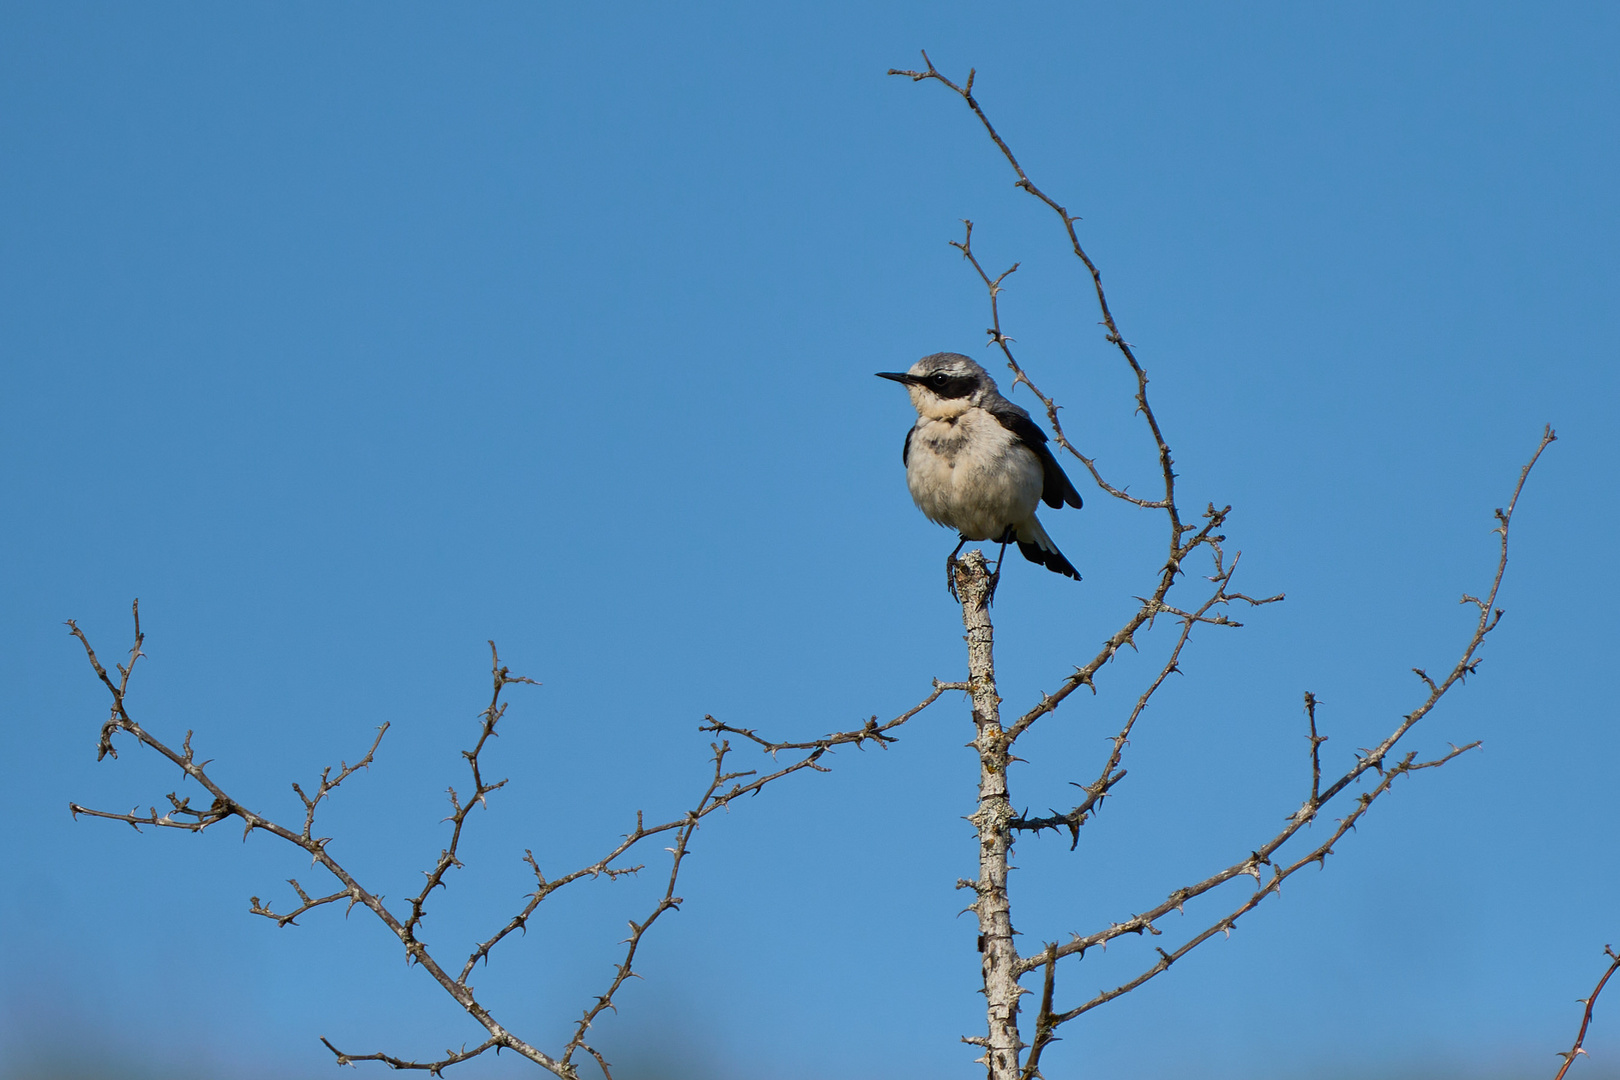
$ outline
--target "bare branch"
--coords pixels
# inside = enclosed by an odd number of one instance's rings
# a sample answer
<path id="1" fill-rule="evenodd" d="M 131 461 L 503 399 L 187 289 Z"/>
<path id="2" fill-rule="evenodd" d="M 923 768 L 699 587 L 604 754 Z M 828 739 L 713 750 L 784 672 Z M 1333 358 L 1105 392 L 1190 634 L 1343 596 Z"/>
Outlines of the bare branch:
<path id="1" fill-rule="evenodd" d="M 1116 346 L 1136 376 L 1138 406 L 1154 437 L 1165 485 L 1164 497 L 1156 504 L 1169 514 L 1173 547 L 1183 531 L 1175 500 L 1175 476 L 1171 454 L 1157 420 L 1148 403 L 1146 391 L 1148 378 L 1129 344 L 1120 333 L 1106 298 L 1099 271 L 1080 243 L 1073 223 L 1078 220 L 1032 182 L 1011 150 L 999 134 L 972 93 L 974 74 L 971 70 L 963 86 L 957 84 L 937 71 L 924 50 L 922 54 L 926 67 L 923 71 L 889 69 L 889 74 L 906 76 L 918 81 L 929 79 L 937 81 L 961 97 L 973 112 L 1018 177 L 1014 186 L 1027 192 L 1048 206 L 1059 216 L 1068 237 L 1073 254 L 1083 263 L 1091 277 L 1107 340 Z M 1049 418 L 1055 417 L 1055 410 L 1049 405 Z"/>
<path id="2" fill-rule="evenodd" d="M 302 902 L 298 908 L 286 914 L 276 914 L 256 896 L 250 897 L 250 913 L 262 916 L 276 922 L 281 927 L 291 924 L 296 924 L 297 917 L 316 907 L 346 899 L 349 900 L 351 909 L 358 898 L 351 892 L 345 889 L 324 897 L 314 898 L 310 897 L 295 878 L 288 880 Z"/>
<path id="3" fill-rule="evenodd" d="M 1583 1017 L 1575 1040 L 1570 1050 L 1556 1055 L 1563 1059 L 1563 1063 L 1553 1080 L 1563 1080 L 1566 1074 L 1577 1057 L 1587 1053 L 1583 1046 L 1597 1000 L 1610 978 L 1620 967 L 1620 955 L 1611 946 L 1605 945 L 1605 954 L 1613 961 L 1599 980 L 1591 994 L 1579 1003 L 1584 1005 Z"/>
<path id="4" fill-rule="evenodd" d="M 859 746 L 869 739 L 881 746 L 895 740 L 884 733 L 906 722 L 951 689 L 965 689 L 965 685 L 935 681 L 935 690 L 919 704 L 882 725 L 870 720 L 860 729 L 836 733 L 815 741 L 773 743 L 758 736 L 754 731 L 721 723 L 709 715 L 699 731 L 737 734 L 752 741 L 774 756 L 783 751 L 810 751 L 806 756 L 762 777 L 751 770 L 721 774 L 719 784 L 732 783 L 731 789 L 723 791 L 713 788 L 701 798 L 695 813 L 699 820 L 742 796 L 754 794 L 770 783 L 801 770 L 828 771 L 817 761 L 833 746 L 853 743 Z M 464 985 L 477 963 L 486 960 L 493 947 L 514 932 L 525 931 L 528 919 L 546 898 L 559 889 L 581 879 L 632 874 L 642 867 L 615 868 L 614 864 L 640 842 L 655 835 L 677 831 L 677 847 L 686 842 L 680 835 L 690 824 L 688 816 L 648 827 L 638 810 L 635 828 L 604 856 L 589 865 L 548 881 L 531 852 L 524 854 L 538 884 L 523 908 L 490 938 L 480 943 L 468 956 L 457 981 Z M 712 748 L 721 758 L 730 746 L 726 742 Z M 745 784 L 735 783 L 749 775 L 756 778 Z"/>
<path id="5" fill-rule="evenodd" d="M 217 801 L 207 809 L 198 810 L 191 807 L 189 797 L 180 797 L 173 792 L 166 794 L 172 808 L 160 817 L 155 808 L 150 808 L 146 815 L 140 815 L 137 808 L 128 814 L 95 810 L 75 803 L 69 803 L 70 813 L 76 818 L 81 815 L 129 823 L 139 833 L 141 824 L 199 833 L 229 815 Z"/>
<path id="6" fill-rule="evenodd" d="M 490 1044 L 508 1048 L 562 1077 L 575 1075 L 560 1062 L 507 1031 L 475 998 L 470 988 L 451 978 L 414 934 L 414 929 L 394 916 L 379 896 L 365 889 L 327 849 L 330 839 L 313 835 L 312 817 L 315 806 L 339 784 L 369 763 L 387 725 L 381 729 L 369 752 L 353 766 L 341 765 L 336 778 L 326 769 L 313 797 L 297 790 L 305 805 L 305 824 L 296 832 L 236 802 L 206 773 L 207 762 L 196 761 L 189 732 L 178 751 L 135 722 L 127 707 L 128 680 L 144 639 L 135 608 L 135 644 L 128 667 L 119 664 L 120 680 L 115 682 L 107 675 L 82 631 L 70 621 L 70 630 L 81 642 L 94 669 L 113 697 L 112 716 L 103 730 L 102 750 L 110 754 L 112 731 L 126 732 L 176 765 L 214 798 L 208 810 L 192 810 L 187 799 L 170 795 L 171 811 L 160 817 L 154 809 L 147 816 L 104 813 L 69 804 L 72 812 L 124 821 L 134 826 L 149 824 L 198 832 L 230 816 L 243 820 L 245 834 L 263 830 L 305 851 L 342 886 L 330 896 L 313 898 L 296 882 L 292 883 L 303 905 L 290 916 L 278 916 L 256 898 L 250 900 L 250 911 L 285 925 L 304 911 L 345 898 L 368 909 L 399 938 L 409 960 L 422 966 L 491 1036 Z M 455 1062 L 449 1058 L 442 1062 L 414 1066 L 397 1059 L 388 1061 L 396 1067 L 419 1067 L 433 1071 Z M 389 1060 L 374 1055 L 351 1060 Z M 505 682 L 527 681 L 508 677 Z"/>
<path id="7" fill-rule="evenodd" d="M 1366 753 L 1361 762 L 1322 793 L 1320 801 L 1325 802 L 1362 775 L 1367 769 L 1379 767 L 1384 757 L 1409 730 L 1435 707 L 1443 696 L 1477 668 L 1476 653 L 1490 632 L 1494 630 L 1504 612 L 1494 606 L 1507 566 L 1509 546 L 1509 529 L 1513 513 L 1528 476 L 1544 451 L 1557 437 L 1550 425 L 1545 428 L 1539 444 L 1521 472 L 1506 510 L 1496 509 L 1495 516 L 1498 523 L 1494 531 L 1499 534 L 1499 558 L 1489 591 L 1483 600 L 1465 595 L 1462 602 L 1475 604 L 1479 609 L 1479 617 L 1474 632 L 1461 656 L 1449 674 L 1437 684 L 1423 676 L 1425 683 L 1431 688 L 1428 697 L 1417 709 L 1403 717 L 1402 723 L 1379 745 Z"/>
<path id="8" fill-rule="evenodd" d="M 1000 348 L 1009 368 L 1014 374 L 1014 385 L 1023 384 L 1041 401 L 1056 442 L 1084 465 L 1097 485 L 1110 496 L 1145 509 L 1165 509 L 1168 505 L 1165 500 L 1145 500 L 1129 494 L 1128 490 L 1117 487 L 1105 480 L 1096 465 L 1095 459 L 1087 457 L 1071 444 L 1059 418 L 1059 405 L 1039 389 L 1013 355 L 1009 345 L 1014 340 L 1003 333 L 999 313 L 999 299 L 1002 282 L 1019 268 L 1017 263 L 993 280 L 979 262 L 971 247 L 973 222 L 964 218 L 965 232 L 964 241 L 950 241 L 973 267 L 986 287 L 989 295 L 992 325 L 986 332 L 992 343 Z"/>
<path id="9" fill-rule="evenodd" d="M 1225 626 L 1241 626 L 1222 615 L 1211 618 L 1208 612 L 1237 598 L 1254 605 L 1276 602 L 1281 596 L 1257 600 L 1227 592 L 1227 587 L 1236 571 L 1242 553 L 1234 557 L 1229 567 L 1224 565 L 1224 556 L 1218 541 L 1210 541 L 1215 561 L 1214 590 L 1201 606 L 1191 612 L 1178 610 L 1160 602 L 1157 610 L 1180 619 L 1182 626 L 1174 646 L 1155 678 L 1142 693 L 1118 733 L 1111 739 L 1112 749 L 1096 780 L 1090 785 L 1078 785 L 1088 797 L 1066 814 L 1053 813 L 1048 817 L 1032 819 L 1020 817 L 1011 824 L 1014 829 L 1038 832 L 1044 829 L 1066 829 L 1071 834 L 1071 851 L 1077 845 L 1080 828 L 1126 772 L 1119 767 L 1132 730 L 1151 699 L 1172 673 L 1179 673 L 1179 660 L 1195 626 L 1202 623 Z M 1010 729 L 1010 738 L 1016 738 L 1040 713 L 1032 711 Z"/>
<path id="10" fill-rule="evenodd" d="M 459 1051 L 446 1050 L 444 1058 L 430 1062 L 421 1062 L 399 1058 L 382 1053 L 375 1053 L 359 1055 L 346 1053 L 339 1050 L 323 1036 L 320 1041 L 335 1055 L 337 1065 L 349 1065 L 361 1061 L 376 1061 L 384 1063 L 396 1070 L 417 1070 L 428 1071 L 430 1075 L 439 1076 L 446 1067 L 472 1059 L 493 1048 L 497 1049 L 504 1045 L 499 1039 L 493 1037 L 471 1050 L 464 1048 Z"/>
<path id="11" fill-rule="evenodd" d="M 313 829 L 316 810 L 319 803 L 341 784 L 355 773 L 370 766 L 390 723 L 385 721 L 377 730 L 377 736 L 365 755 L 352 766 L 344 762 L 340 762 L 338 775 L 334 778 L 329 767 L 323 770 L 314 796 L 307 796 L 298 783 L 292 783 L 292 788 L 304 804 L 306 812 L 303 836 L 307 841 L 313 839 Z"/>
<path id="12" fill-rule="evenodd" d="M 884 725 L 872 720 L 856 731 L 838 733 L 807 744 L 768 744 L 749 731 L 746 736 L 772 753 L 793 752 L 797 759 L 761 776 L 754 770 L 726 771 L 730 743 L 713 744 L 713 773 L 695 808 L 672 821 L 649 826 L 638 812 L 635 828 L 598 861 L 548 881 L 531 851 L 523 856 L 537 879 L 535 889 L 518 915 L 471 952 L 457 977 L 451 977 L 417 935 L 431 894 L 444 885 L 450 870 L 461 865 L 458 852 L 470 812 L 507 781 L 485 779 L 483 754 L 506 712 L 501 692 L 512 683 L 538 685 L 502 666 L 495 644 L 490 642 L 492 689 L 473 748 L 462 752 L 472 777 L 465 799 L 453 788 L 449 791 L 451 835 L 403 918 L 395 916 L 378 895 L 368 890 L 328 851 L 329 838 L 316 835 L 315 820 L 321 803 L 348 778 L 371 765 L 388 725 L 381 725 L 371 746 L 357 762 L 323 770 L 312 790 L 293 784 L 305 812 L 299 829 L 286 828 L 229 797 L 194 754 L 188 731 L 178 751 L 137 723 L 126 706 L 130 676 L 144 640 L 136 610 L 135 642 L 127 665 L 116 665 L 117 679 L 108 673 L 77 624 L 67 624 L 114 702 L 99 743 L 100 755 L 113 754 L 112 735 L 125 732 L 175 764 L 213 799 L 206 807 L 192 807 L 190 799 L 171 792 L 168 811 L 116 813 L 70 804 L 71 813 L 125 822 L 138 830 L 143 824 L 198 833 L 227 818 L 241 818 L 246 832 L 265 831 L 301 849 L 337 881 L 335 891 L 313 896 L 296 878 L 288 881 L 300 903 L 283 914 L 257 896 L 250 898 L 250 912 L 285 927 L 310 910 L 342 901 L 368 909 L 399 939 L 409 962 L 419 965 L 470 1015 L 488 1031 L 489 1040 L 470 1050 L 449 1051 L 437 1061 L 413 1061 L 386 1054 L 347 1054 L 326 1043 L 342 1065 L 367 1060 L 434 1073 L 492 1049 L 510 1049 L 562 1078 L 576 1077 L 572 1054 L 583 1049 L 611 1078 L 610 1065 L 584 1038 L 596 1016 L 613 1005 L 614 995 L 633 974 L 633 963 L 643 935 L 662 914 L 680 906 L 674 890 L 693 835 L 703 817 L 802 769 L 826 770 L 816 762 L 833 745 L 893 742 L 887 732 L 910 719 L 949 689 L 964 689 L 966 684 L 938 683 L 925 701 Z M 632 921 L 626 952 L 608 989 L 586 1011 L 561 1056 L 554 1058 L 506 1030 L 478 1000 L 467 980 L 476 964 L 513 931 L 523 929 L 540 902 L 561 887 L 584 878 L 616 878 L 642 869 L 618 863 L 637 843 L 664 833 L 674 833 L 671 872 L 663 895 L 652 912 L 639 923 Z M 733 730 L 711 718 L 709 730 Z"/>
<path id="13" fill-rule="evenodd" d="M 1045 970 L 1040 1006 L 1037 1015 L 1035 1034 L 1029 1057 L 1021 1073 L 1020 1080 L 1041 1080 L 1042 1075 L 1039 1069 L 1040 1058 L 1046 1046 L 1056 1040 L 1053 1006 L 1055 987 L 1055 973 L 1057 958 L 1055 944 L 1049 944 L 1040 961 Z"/>
<path id="14" fill-rule="evenodd" d="M 430 894 L 442 885 L 446 874 L 452 868 L 462 866 L 457 854 L 466 819 L 476 805 L 487 805 L 487 796 L 505 785 L 505 779 L 491 783 L 484 781 L 480 766 L 480 756 L 488 740 L 497 734 L 497 725 L 504 716 L 507 707 L 500 699 L 505 686 L 515 684 L 541 685 L 532 679 L 510 675 L 510 669 L 501 665 L 495 643 L 490 641 L 493 692 L 490 703 L 482 713 L 479 736 L 472 749 L 462 753 L 470 768 L 473 783 L 472 794 L 465 804 L 461 803 L 454 788 L 449 788 L 448 793 L 453 812 L 447 820 L 453 825 L 449 845 L 441 851 L 433 870 L 424 873 L 427 879 L 421 891 L 411 899 L 411 914 L 405 924 L 406 931 L 413 934 L 425 914 L 425 904 Z"/>
<path id="15" fill-rule="evenodd" d="M 139 618 L 139 598 L 132 601 L 132 616 L 134 624 L 134 640 L 127 665 L 116 665 L 121 677 L 117 685 L 112 681 L 87 639 L 74 620 L 67 620 L 66 624 L 85 649 L 89 662 L 100 680 L 113 696 L 110 717 L 103 725 L 98 742 L 97 761 L 109 755 L 116 759 L 117 753 L 112 741 L 112 735 L 115 730 L 127 730 L 128 717 L 123 704 L 129 681 L 137 660 L 145 654 L 141 651 L 144 640 Z"/>
<path id="16" fill-rule="evenodd" d="M 735 775 L 724 772 L 724 761 L 730 750 L 729 743 L 723 742 L 713 748 L 714 777 L 700 798 L 697 807 L 686 816 L 676 831 L 674 844 L 671 848 L 671 868 L 664 893 L 652 912 L 640 923 L 630 922 L 631 933 L 624 943 L 626 947 L 624 958 L 615 968 L 615 975 L 608 989 L 584 1013 L 562 1057 L 563 1064 L 568 1065 L 576 1049 L 584 1048 L 595 1059 L 607 1078 L 612 1079 L 608 1064 L 597 1051 L 585 1042 L 585 1037 L 597 1016 L 605 1009 L 617 1009 L 612 1000 L 622 985 L 633 975 L 633 963 L 643 935 L 664 912 L 678 908 L 682 900 L 674 895 L 678 879 L 691 837 L 708 811 L 720 787 Z"/>
<path id="17" fill-rule="evenodd" d="M 1160 933 L 1153 922 L 1173 910 L 1179 910 L 1186 901 L 1241 875 L 1254 876 L 1260 886 L 1245 902 L 1191 938 L 1173 952 L 1157 949 L 1159 961 L 1135 978 L 1099 994 L 1078 1007 L 1055 1015 L 1051 1023 L 1056 1027 L 1137 988 L 1170 968 L 1172 964 L 1219 932 L 1229 935 L 1238 920 L 1268 896 L 1280 892 L 1282 883 L 1308 864 L 1322 864 L 1333 851 L 1333 845 L 1352 828 L 1376 799 L 1388 791 L 1395 778 L 1416 770 L 1438 767 L 1481 744 L 1476 741 L 1431 761 L 1414 762 L 1415 754 L 1409 753 L 1400 763 L 1385 772 L 1378 786 L 1360 796 L 1353 809 L 1340 823 L 1328 840 L 1288 866 L 1274 866 L 1271 879 L 1262 883 L 1259 867 L 1271 864 L 1270 855 L 1302 826 L 1292 823 L 1284 832 L 1246 859 L 1193 886 L 1176 891 L 1164 904 L 1097 934 L 1075 939 L 1055 949 L 1058 957 L 1079 953 L 1126 933 Z M 1037 966 L 1026 962 L 1026 971 Z"/>
<path id="18" fill-rule="evenodd" d="M 1310 795 L 1306 805 L 1312 815 L 1321 802 L 1320 795 L 1320 782 L 1321 772 L 1319 751 L 1321 743 L 1327 741 L 1327 737 L 1318 734 L 1315 711 L 1318 700 L 1309 690 L 1304 695 L 1304 705 L 1309 721 L 1309 740 L 1311 744 L 1311 757 L 1312 777 Z"/>
<path id="19" fill-rule="evenodd" d="M 827 735 L 819 739 L 803 742 L 775 742 L 762 738 L 754 730 L 725 724 L 710 716 L 705 717 L 707 723 L 700 727 L 701 731 L 738 735 L 755 743 L 773 756 L 782 751 L 811 750 L 818 756 L 835 746 L 853 743 L 862 748 L 868 739 L 885 748 L 897 739 L 885 735 L 889 730 L 902 725 L 936 701 L 940 695 L 948 690 L 969 690 L 969 683 L 948 683 L 935 679 L 933 692 L 920 702 L 895 718 L 879 725 L 876 716 L 871 717 L 861 728 Z"/>
<path id="20" fill-rule="evenodd" d="M 1309 863 L 1323 864 L 1338 839 L 1351 828 L 1376 798 L 1385 793 L 1398 775 L 1439 766 L 1480 745 L 1477 741 L 1456 749 L 1432 761 L 1415 762 L 1415 754 L 1409 752 L 1396 766 L 1386 769 L 1383 762 L 1396 743 L 1478 662 L 1473 659 L 1484 639 L 1499 622 L 1502 612 L 1492 606 L 1501 584 L 1508 557 L 1508 529 L 1517 500 L 1531 469 L 1555 436 L 1549 427 L 1521 474 L 1507 510 L 1496 510 L 1500 543 L 1498 563 L 1487 599 L 1473 601 L 1481 607 L 1480 619 L 1451 675 L 1435 684 L 1423 706 L 1408 715 L 1378 747 L 1361 755 L 1355 765 L 1321 793 L 1319 775 L 1313 776 L 1312 795 L 1281 831 L 1247 857 L 1197 884 L 1177 890 L 1155 908 L 1086 937 L 1076 937 L 1056 949 L 1056 956 L 1083 955 L 1085 950 L 1128 933 L 1158 933 L 1154 922 L 1173 910 L 1181 910 L 1185 902 L 1241 875 L 1253 876 L 1259 888 L 1245 903 L 1195 936 L 1173 953 L 1162 952 L 1159 961 L 1134 979 L 1056 1017 L 1057 1025 L 1130 991 L 1168 969 L 1173 962 L 1218 932 L 1229 933 L 1236 920 L 1280 888 L 1282 882 Z M 1272 865 L 1272 855 L 1318 815 L 1320 808 L 1371 769 L 1381 773 L 1380 784 L 1359 796 L 1354 810 L 1344 818 L 1327 841 L 1285 868 L 1274 866 L 1272 881 L 1263 883 L 1259 867 Z M 1307 694 L 1307 713 L 1310 718 L 1313 744 L 1313 772 L 1320 772 L 1314 751 L 1322 739 L 1315 729 L 1315 697 Z M 1026 974 L 1039 965 L 1026 959 L 1019 974 Z"/>
<path id="21" fill-rule="evenodd" d="M 1056 692 L 1043 695 L 1039 704 L 1027 711 L 1008 731 L 1015 739 L 1042 716 L 1055 710 L 1060 703 L 1081 686 L 1095 686 L 1094 680 L 1098 672 L 1126 646 L 1135 647 L 1135 632 L 1152 623 L 1159 613 L 1169 610 L 1164 599 L 1174 584 L 1183 560 L 1198 548 L 1208 545 L 1216 549 L 1223 538 L 1216 530 L 1224 523 L 1231 507 L 1218 510 L 1211 505 L 1205 512 L 1206 524 L 1191 537 L 1175 547 L 1171 561 L 1162 570 L 1155 590 L 1131 616 L 1123 627 L 1106 640 L 1097 654 L 1063 681 Z M 1230 594 L 1223 591 L 1229 572 L 1222 569 L 1217 552 L 1215 580 L 1219 587 L 1210 601 L 1197 612 L 1200 618 L 1212 605 L 1239 600 L 1255 606 L 1284 600 L 1283 594 L 1256 600 L 1243 594 Z"/>

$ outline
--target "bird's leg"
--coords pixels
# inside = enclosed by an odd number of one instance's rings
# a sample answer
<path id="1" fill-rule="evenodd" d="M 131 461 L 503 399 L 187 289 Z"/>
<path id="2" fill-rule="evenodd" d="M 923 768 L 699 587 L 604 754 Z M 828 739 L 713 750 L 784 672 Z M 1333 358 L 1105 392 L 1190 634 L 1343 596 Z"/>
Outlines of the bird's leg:
<path id="1" fill-rule="evenodd" d="M 1000 573 L 1004 559 L 1006 547 L 1015 538 L 1015 529 L 1009 526 L 1000 539 L 1000 547 L 994 571 L 990 574 L 989 588 L 986 599 L 987 606 L 993 602 L 994 593 L 999 582 Z"/>
<path id="2" fill-rule="evenodd" d="M 1007 545 L 1016 537 L 1016 531 L 1014 527 L 1009 526 L 1000 539 L 1000 547 L 994 573 L 991 577 L 998 580 Z"/>
<path id="3" fill-rule="evenodd" d="M 957 555 L 963 546 L 968 542 L 968 538 L 959 534 L 959 543 L 947 558 L 946 565 L 948 591 L 952 598 L 959 601 L 954 574 L 957 563 Z"/>

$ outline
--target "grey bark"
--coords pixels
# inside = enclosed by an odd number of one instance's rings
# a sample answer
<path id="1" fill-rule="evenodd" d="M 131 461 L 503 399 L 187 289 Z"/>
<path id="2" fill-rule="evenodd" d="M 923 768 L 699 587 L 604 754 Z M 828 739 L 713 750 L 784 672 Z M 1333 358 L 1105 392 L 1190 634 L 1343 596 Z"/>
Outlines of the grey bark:
<path id="1" fill-rule="evenodd" d="M 1017 978 L 1019 961 L 1011 927 L 1007 881 L 1014 814 L 1009 799 L 1006 772 L 1010 754 L 1000 715 L 993 659 L 993 628 L 988 610 L 994 584 L 981 551 L 974 550 L 953 565 L 952 575 L 962 607 L 969 662 L 969 679 L 976 748 L 980 764 L 978 806 L 969 819 L 977 829 L 979 845 L 979 875 L 974 887 L 984 992 L 987 1006 L 987 1034 L 970 1040 L 983 1047 L 988 1080 L 1018 1080 L 1023 1045 L 1018 1032 L 1019 987 Z"/>

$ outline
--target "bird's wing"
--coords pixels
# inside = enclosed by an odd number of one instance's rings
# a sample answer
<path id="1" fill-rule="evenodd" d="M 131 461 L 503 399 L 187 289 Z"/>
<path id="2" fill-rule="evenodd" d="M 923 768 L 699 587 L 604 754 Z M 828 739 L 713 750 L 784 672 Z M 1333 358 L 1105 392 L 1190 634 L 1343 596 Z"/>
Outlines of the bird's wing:
<path id="1" fill-rule="evenodd" d="M 1010 402 L 1004 400 L 988 409 L 1020 445 L 1026 446 L 1040 460 L 1043 471 L 1043 484 L 1042 499 L 1050 507 L 1059 508 L 1066 504 L 1079 509 L 1083 504 L 1081 497 L 1048 446 L 1048 437 L 1023 409 Z"/>
<path id="2" fill-rule="evenodd" d="M 909 465 L 909 450 L 912 438 L 915 431 L 915 426 L 907 430 L 903 447 L 902 458 L 903 465 Z"/>

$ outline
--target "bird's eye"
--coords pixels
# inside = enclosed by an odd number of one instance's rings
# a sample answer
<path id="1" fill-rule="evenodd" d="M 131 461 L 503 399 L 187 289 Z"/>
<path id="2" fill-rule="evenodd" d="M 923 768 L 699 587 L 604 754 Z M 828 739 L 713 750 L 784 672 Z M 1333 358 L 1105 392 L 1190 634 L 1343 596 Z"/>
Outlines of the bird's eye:
<path id="1" fill-rule="evenodd" d="M 943 387 L 947 381 L 946 375 L 942 373 L 937 373 L 931 378 L 931 382 L 936 386 Z"/>

